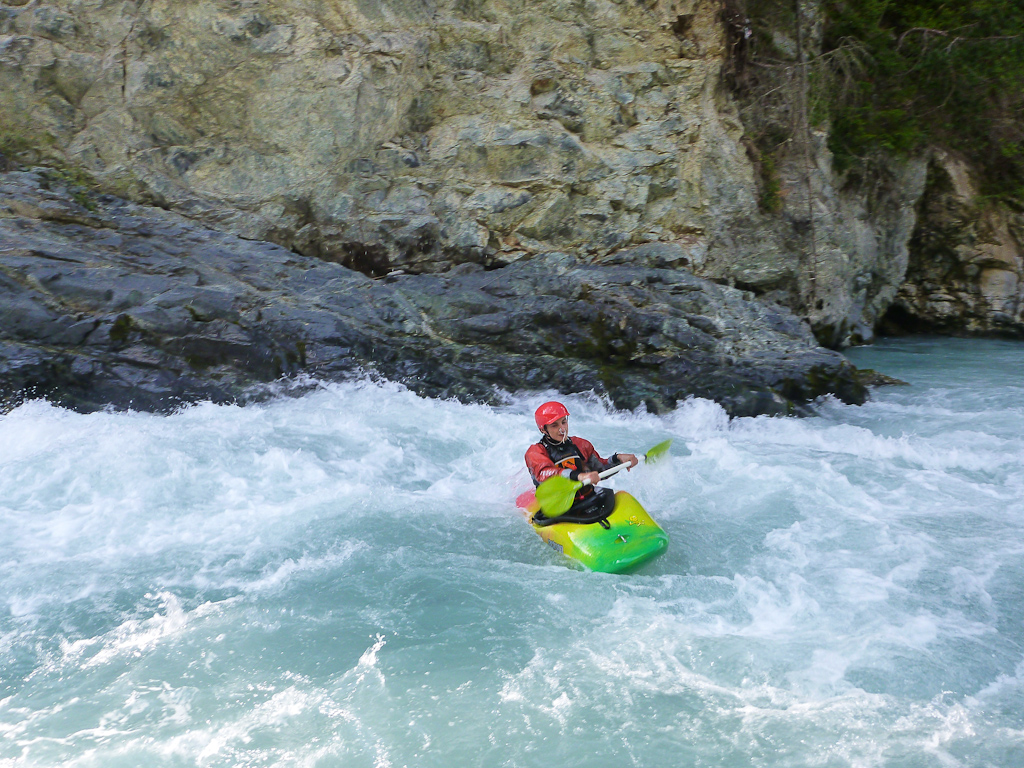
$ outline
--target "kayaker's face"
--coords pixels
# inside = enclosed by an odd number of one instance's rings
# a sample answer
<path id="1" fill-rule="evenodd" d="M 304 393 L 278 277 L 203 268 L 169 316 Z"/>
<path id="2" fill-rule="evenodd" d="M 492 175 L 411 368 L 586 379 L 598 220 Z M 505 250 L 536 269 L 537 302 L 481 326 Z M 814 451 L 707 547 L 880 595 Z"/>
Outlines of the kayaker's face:
<path id="1" fill-rule="evenodd" d="M 568 415 L 561 418 L 545 426 L 545 432 L 551 439 L 557 442 L 564 442 L 568 435 Z"/>

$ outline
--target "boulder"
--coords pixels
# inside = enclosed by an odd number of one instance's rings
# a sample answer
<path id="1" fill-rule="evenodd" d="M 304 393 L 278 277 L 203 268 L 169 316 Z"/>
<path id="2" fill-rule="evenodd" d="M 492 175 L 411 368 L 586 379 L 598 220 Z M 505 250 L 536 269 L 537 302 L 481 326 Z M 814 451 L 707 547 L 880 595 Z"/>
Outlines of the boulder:
<path id="1" fill-rule="evenodd" d="M 495 403 L 511 392 L 547 389 L 604 394 L 618 407 L 665 411 L 691 396 L 715 399 L 734 415 L 803 413 L 816 398 L 830 394 L 849 402 L 862 402 L 866 394 L 853 366 L 837 353 L 818 347 L 808 326 L 783 307 L 755 300 L 740 290 L 706 281 L 683 269 L 632 263 L 599 266 L 561 252 L 545 252 L 488 270 L 470 263 L 439 273 L 390 273 L 377 279 L 338 263 L 211 229 L 180 214 L 74 188 L 52 170 L 0 174 L 0 395 L 8 404 L 37 395 L 82 411 L 108 407 L 164 411 L 192 401 L 234 402 L 259 398 L 273 381 L 335 381 L 368 374 L 398 381 L 425 395 Z M 676 251 L 654 251 L 649 258 L 674 263 Z"/>

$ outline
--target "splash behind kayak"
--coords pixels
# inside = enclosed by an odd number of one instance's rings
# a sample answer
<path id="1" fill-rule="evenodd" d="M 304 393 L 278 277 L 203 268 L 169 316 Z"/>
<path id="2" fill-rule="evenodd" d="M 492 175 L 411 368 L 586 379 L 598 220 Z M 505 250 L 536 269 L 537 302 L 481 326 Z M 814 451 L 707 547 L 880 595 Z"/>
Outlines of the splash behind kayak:
<path id="1" fill-rule="evenodd" d="M 668 545 L 668 535 L 648 514 L 635 498 L 623 491 L 616 492 L 614 509 L 605 521 L 607 526 L 597 523 L 558 523 L 541 526 L 534 524 L 534 517 L 539 511 L 534 492 L 529 490 L 517 499 L 517 504 L 525 513 L 532 526 L 542 540 L 558 552 L 576 560 L 591 570 L 608 573 L 625 573 L 633 570 L 664 552 Z"/>

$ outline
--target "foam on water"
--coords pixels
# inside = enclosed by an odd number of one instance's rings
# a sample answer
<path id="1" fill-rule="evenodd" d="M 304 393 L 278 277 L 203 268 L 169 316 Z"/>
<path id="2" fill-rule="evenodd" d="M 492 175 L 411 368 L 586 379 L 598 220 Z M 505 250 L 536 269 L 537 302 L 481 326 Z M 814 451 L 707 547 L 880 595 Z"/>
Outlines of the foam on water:
<path id="1" fill-rule="evenodd" d="M 1024 346 L 1001 342 L 913 341 L 854 352 L 857 362 L 907 380 L 911 387 L 885 389 L 861 409 L 828 401 L 813 419 L 730 419 L 712 402 L 689 400 L 667 416 L 616 412 L 597 398 L 569 398 L 573 426 L 605 452 L 638 451 L 672 436 L 673 459 L 615 478 L 660 520 L 673 539 L 667 554 L 630 577 L 576 570 L 540 543 L 512 505 L 528 482 L 521 456 L 534 437 L 531 410 L 543 397 L 518 398 L 499 408 L 426 400 L 399 387 L 365 382 L 326 386 L 303 397 L 243 408 L 197 405 L 170 416 L 71 413 L 37 401 L 0 417 L 0 766 L 451 766 L 923 766 L 1024 766 Z"/>

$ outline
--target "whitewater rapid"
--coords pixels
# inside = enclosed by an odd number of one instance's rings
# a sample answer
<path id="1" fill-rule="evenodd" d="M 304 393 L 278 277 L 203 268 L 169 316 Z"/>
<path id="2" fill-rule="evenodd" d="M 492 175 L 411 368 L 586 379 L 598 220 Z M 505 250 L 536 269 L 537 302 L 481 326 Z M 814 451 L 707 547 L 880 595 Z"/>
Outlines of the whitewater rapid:
<path id="1" fill-rule="evenodd" d="M 910 386 L 881 388 L 863 408 L 824 401 L 813 419 L 729 419 L 713 402 L 688 401 L 666 416 L 617 412 L 595 397 L 568 397 L 571 432 L 589 438 L 605 455 L 674 440 L 671 461 L 635 470 L 612 484 L 635 494 L 672 537 L 668 553 L 629 577 L 581 571 L 543 545 L 514 507 L 515 495 L 529 486 L 521 456 L 535 436 L 530 413 L 546 395 L 516 396 L 501 408 L 422 399 L 395 385 L 366 381 L 320 387 L 308 394 L 247 407 L 195 405 L 170 416 L 130 413 L 75 414 L 35 400 L 0 416 L 0 766 L 586 766 L 816 766 L 862 768 L 1024 767 L 1024 344 L 997 341 L 909 340 L 852 352 L 854 362 L 906 380 Z"/>

